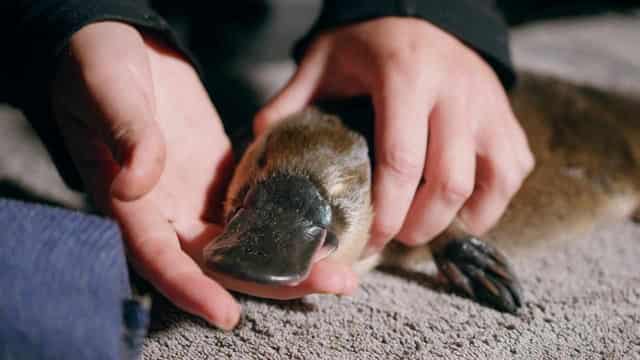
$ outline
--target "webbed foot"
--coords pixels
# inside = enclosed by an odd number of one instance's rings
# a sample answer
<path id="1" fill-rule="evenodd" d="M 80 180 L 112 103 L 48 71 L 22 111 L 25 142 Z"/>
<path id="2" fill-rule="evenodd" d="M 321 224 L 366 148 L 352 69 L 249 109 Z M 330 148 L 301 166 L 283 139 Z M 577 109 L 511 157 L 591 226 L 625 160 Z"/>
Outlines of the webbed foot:
<path id="1" fill-rule="evenodd" d="M 438 268 L 449 281 L 453 290 L 479 302 L 504 312 L 515 313 L 522 304 L 522 291 L 518 280 L 504 255 L 492 246 L 477 238 L 469 236 L 469 237 L 452 239 L 433 249 L 434 259 Z"/>

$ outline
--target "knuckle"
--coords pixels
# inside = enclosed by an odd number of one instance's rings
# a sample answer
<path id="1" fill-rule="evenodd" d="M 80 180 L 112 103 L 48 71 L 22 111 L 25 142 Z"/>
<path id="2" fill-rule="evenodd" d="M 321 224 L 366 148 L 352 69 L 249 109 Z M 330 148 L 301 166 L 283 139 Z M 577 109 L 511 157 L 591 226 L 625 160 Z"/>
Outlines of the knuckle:
<path id="1" fill-rule="evenodd" d="M 379 160 L 381 166 L 390 172 L 395 176 L 405 181 L 410 182 L 418 179 L 422 176 L 423 166 L 421 162 L 411 151 L 397 148 L 392 148 L 385 151 L 383 151 Z"/>
<path id="2" fill-rule="evenodd" d="M 425 57 L 419 45 L 411 42 L 395 45 L 385 51 L 382 55 L 381 65 L 385 69 L 388 77 L 398 79 L 409 84 L 417 83 L 417 69 L 419 69 L 417 64 L 424 63 L 423 58 Z"/>
<path id="3" fill-rule="evenodd" d="M 391 221 L 382 219 L 382 221 L 377 221 L 372 228 L 372 232 L 376 237 L 381 238 L 386 242 L 396 236 L 400 229 L 401 224 Z"/>
<path id="4" fill-rule="evenodd" d="M 452 204 L 458 204 L 462 203 L 472 195 L 473 189 L 473 183 L 469 181 L 462 177 L 450 176 L 445 179 L 438 184 L 438 189 L 442 197 L 447 203 Z"/>
<path id="5" fill-rule="evenodd" d="M 416 50 L 414 47 L 404 44 L 398 44 L 388 49 L 384 55 L 383 60 L 386 65 L 392 68 L 400 69 L 411 63 L 411 59 L 414 57 Z"/>
<path id="6" fill-rule="evenodd" d="M 509 198 L 517 192 L 521 185 L 523 181 L 525 176 L 522 175 L 517 172 L 507 171 L 501 176 L 501 180 L 498 183 L 500 191 L 505 198 Z"/>

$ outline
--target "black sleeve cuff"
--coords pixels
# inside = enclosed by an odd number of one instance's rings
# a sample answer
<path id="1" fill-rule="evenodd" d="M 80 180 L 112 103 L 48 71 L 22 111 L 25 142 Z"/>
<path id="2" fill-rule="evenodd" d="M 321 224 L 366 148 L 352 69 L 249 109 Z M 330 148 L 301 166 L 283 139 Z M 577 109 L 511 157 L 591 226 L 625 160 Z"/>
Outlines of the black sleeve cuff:
<path id="1" fill-rule="evenodd" d="M 320 32 L 337 27 L 354 23 L 387 16 L 414 17 L 423 19 L 437 26 L 453 35 L 480 54 L 494 70 L 507 90 L 513 87 L 516 80 L 509 49 L 508 38 L 508 28 L 489 1 L 473 0 L 450 0 L 446 2 L 439 1 L 417 0 L 325 0 L 321 14 L 309 32 L 300 40 L 296 44 L 293 51 L 294 58 L 299 62 L 310 43 Z"/>
<path id="2" fill-rule="evenodd" d="M 10 9 L 9 39 L 13 40 L 9 46 L 13 55 L 8 64 L 13 71 L 9 76 L 11 90 L 6 93 L 8 102 L 21 109 L 44 143 L 58 170 L 69 187 L 78 190 L 83 188 L 81 179 L 67 151 L 55 120 L 51 117 L 50 104 L 50 83 L 58 66 L 58 62 L 72 35 L 87 24 L 102 21 L 119 21 L 127 23 L 146 31 L 155 32 L 186 56 L 199 71 L 198 66 L 193 57 L 179 41 L 166 22 L 151 9 L 146 0 L 100 0 L 96 1 L 76 0 L 31 1 L 21 0 L 15 2 Z"/>

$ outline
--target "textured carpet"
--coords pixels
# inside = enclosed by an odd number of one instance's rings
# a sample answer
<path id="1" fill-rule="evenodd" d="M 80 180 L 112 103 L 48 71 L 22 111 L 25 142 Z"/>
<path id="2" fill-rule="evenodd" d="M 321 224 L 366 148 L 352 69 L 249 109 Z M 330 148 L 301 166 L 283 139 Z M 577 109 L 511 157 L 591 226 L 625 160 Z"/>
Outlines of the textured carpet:
<path id="1" fill-rule="evenodd" d="M 466 359 L 537 358 L 575 359 L 580 358 L 629 359 L 640 358 L 640 227 L 630 224 L 621 224 L 607 228 L 570 245 L 552 252 L 541 251 L 513 261 L 526 292 L 526 304 L 518 316 L 507 315 L 477 305 L 467 300 L 431 289 L 434 280 L 419 273 L 390 273 L 377 271 L 368 275 L 355 297 L 342 297 L 314 295 L 292 304 L 241 298 L 245 314 L 241 326 L 230 334 L 211 329 L 201 321 L 172 311 L 165 313 L 150 336 L 145 351 L 146 359 L 359 359 L 462 358 Z"/>
<path id="2" fill-rule="evenodd" d="M 352 298 L 316 295 L 295 302 L 275 302 L 239 296 L 245 313 L 241 324 L 234 332 L 225 333 L 209 327 L 200 320 L 182 313 L 159 298 L 155 303 L 153 327 L 145 346 L 144 359 L 408 359 L 415 358 L 508 359 L 512 358 L 609 359 L 640 359 L 640 226 L 627 222 L 605 227 L 575 242 L 551 249 L 541 248 L 512 260 L 525 288 L 526 304 L 518 316 L 502 314 L 440 291 L 436 280 L 425 274 L 433 271 L 432 265 L 425 264 L 420 272 L 374 271 L 363 279 L 361 288 Z M 614 15 L 540 23 L 516 30 L 513 35 L 514 56 L 519 66 L 611 89 L 640 94 L 640 15 Z M 64 189 L 30 131 L 16 112 L 5 110 L 0 113 L 0 192 L 8 189 L 15 193 L 32 194 L 33 198 L 79 208 L 84 206 L 82 198 Z M 262 66 L 255 66 L 247 79 L 266 95 L 285 78 L 291 64 L 266 63 Z"/>

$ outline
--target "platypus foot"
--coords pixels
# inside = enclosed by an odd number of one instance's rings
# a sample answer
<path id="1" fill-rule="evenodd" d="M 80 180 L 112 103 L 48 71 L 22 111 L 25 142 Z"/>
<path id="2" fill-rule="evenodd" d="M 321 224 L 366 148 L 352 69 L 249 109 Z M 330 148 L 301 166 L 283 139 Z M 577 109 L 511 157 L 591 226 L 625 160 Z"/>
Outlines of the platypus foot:
<path id="1" fill-rule="evenodd" d="M 492 246 L 476 237 L 453 238 L 444 245 L 433 250 L 434 258 L 438 268 L 448 280 L 453 290 L 479 302 L 505 312 L 515 313 L 522 304 L 522 292 L 519 282 L 505 256 Z"/>

